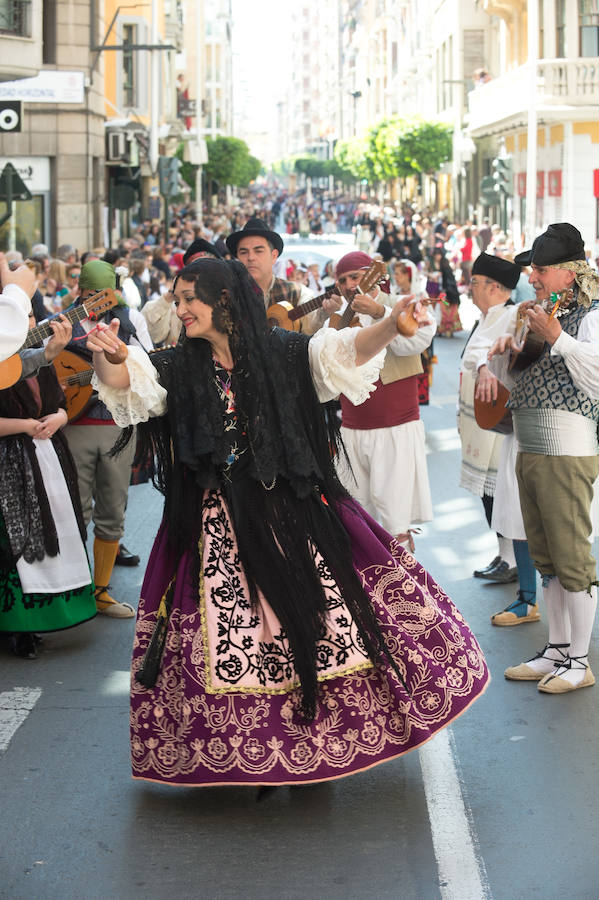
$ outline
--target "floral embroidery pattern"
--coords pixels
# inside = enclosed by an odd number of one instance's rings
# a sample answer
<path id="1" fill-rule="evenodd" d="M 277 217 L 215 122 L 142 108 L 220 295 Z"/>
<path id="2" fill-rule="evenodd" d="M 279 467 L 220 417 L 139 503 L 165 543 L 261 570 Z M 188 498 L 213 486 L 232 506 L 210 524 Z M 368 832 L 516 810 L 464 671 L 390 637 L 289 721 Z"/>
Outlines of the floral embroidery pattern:
<path id="1" fill-rule="evenodd" d="M 397 756 L 421 744 L 467 708 L 486 686 L 488 674 L 481 650 L 459 612 L 429 574 L 394 541 L 381 546 L 382 559 L 359 572 L 375 606 L 388 649 L 407 684 L 407 693 L 390 667 L 383 665 L 352 673 L 344 672 L 321 682 L 317 715 L 312 722 L 301 717 L 298 689 L 268 694 L 259 688 L 245 692 L 231 684 L 226 692 L 212 693 L 207 689 L 209 649 L 206 645 L 196 589 L 184 578 L 178 579 L 161 671 L 155 688 L 148 690 L 132 679 L 131 744 L 134 777 L 187 785 L 305 782 L 335 778 Z M 237 657 L 241 666 L 258 667 L 257 654 L 266 652 L 256 642 L 248 611 L 240 608 L 238 589 L 217 594 L 215 609 L 224 630 L 218 639 L 224 643 L 215 663 L 228 679 L 234 677 L 238 664 L 226 661 Z M 234 537 L 227 532 L 216 497 L 205 520 L 204 570 L 225 573 L 228 585 L 238 576 Z M 155 623 L 159 584 L 151 600 L 141 599 L 134 649 L 133 672 L 139 665 Z M 293 663 L 287 656 L 284 635 L 276 628 L 274 675 L 280 675 Z M 210 528 L 218 546 L 225 548 L 219 557 L 210 548 Z M 244 646 L 243 637 L 250 637 L 253 644 Z M 242 614 L 238 629 L 235 615 Z"/>
<path id="2" fill-rule="evenodd" d="M 194 662 L 205 649 L 208 657 L 207 690 L 211 692 L 226 690 L 249 690 L 288 691 L 298 686 L 299 682 L 294 668 L 293 655 L 286 636 L 265 599 L 261 595 L 259 608 L 252 609 L 246 580 L 240 566 L 230 519 L 218 492 L 209 492 L 205 500 L 203 513 L 204 551 L 204 577 L 200 600 L 205 645 L 197 648 Z M 314 565 L 320 573 L 327 600 L 327 625 L 317 646 L 316 668 L 320 679 L 351 669 L 371 667 L 371 663 L 363 649 L 358 632 L 344 603 L 337 585 L 319 553 L 313 550 Z"/>

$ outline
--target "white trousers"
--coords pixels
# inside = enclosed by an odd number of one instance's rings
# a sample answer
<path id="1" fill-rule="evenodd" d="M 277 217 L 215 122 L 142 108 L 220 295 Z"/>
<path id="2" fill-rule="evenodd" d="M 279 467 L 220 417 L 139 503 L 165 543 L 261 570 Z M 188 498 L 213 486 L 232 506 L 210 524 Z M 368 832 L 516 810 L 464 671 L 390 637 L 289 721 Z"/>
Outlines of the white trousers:
<path id="1" fill-rule="evenodd" d="M 405 533 L 410 525 L 430 521 L 432 517 L 432 504 L 426 459 L 424 423 L 420 420 L 391 427 L 363 430 L 341 427 L 341 433 L 351 465 L 351 473 L 342 459 L 338 466 L 338 474 L 345 487 L 358 503 L 392 535 Z"/>

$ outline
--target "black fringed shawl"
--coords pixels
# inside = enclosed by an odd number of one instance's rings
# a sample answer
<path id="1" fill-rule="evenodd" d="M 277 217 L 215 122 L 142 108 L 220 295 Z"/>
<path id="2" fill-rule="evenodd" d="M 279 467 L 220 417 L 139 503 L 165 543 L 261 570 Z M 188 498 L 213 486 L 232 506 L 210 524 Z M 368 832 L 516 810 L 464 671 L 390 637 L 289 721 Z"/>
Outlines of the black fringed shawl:
<path id="1" fill-rule="evenodd" d="M 223 404 L 215 382 L 215 369 L 208 341 L 184 338 L 177 347 L 155 353 L 150 357 L 168 394 L 168 413 L 138 426 L 138 456 L 155 456 L 154 482 L 165 495 L 165 513 L 170 541 L 179 554 L 188 549 L 196 561 L 204 490 L 219 488 L 227 503 L 254 603 L 259 587 L 287 633 L 302 688 L 304 714 L 311 719 L 315 715 L 317 694 L 316 649 L 325 624 L 326 600 L 311 548 L 316 547 L 335 578 L 370 658 L 376 661 L 384 650 L 383 639 L 369 600 L 353 568 L 350 540 L 336 512 L 336 504 L 349 498 L 336 475 L 330 448 L 337 431 L 327 420 L 314 388 L 308 361 L 308 338 L 304 335 L 266 327 L 263 300 L 240 264 L 203 260 L 188 267 L 178 277 L 187 282 L 197 272 L 196 296 L 209 303 L 208 294 L 201 291 L 206 280 L 225 286 L 231 298 L 230 310 L 235 327 L 231 342 L 235 364 L 231 379 L 238 419 L 248 436 L 250 460 L 237 478 L 234 466 L 230 478 L 223 477 L 223 467 L 230 451 L 230 434 L 223 429 Z M 237 282 L 224 269 L 227 265 Z"/>
<path id="2" fill-rule="evenodd" d="M 56 556 L 60 550 L 55 526 L 38 463 L 33 438 L 23 433 L 0 438 L 0 514 L 4 522 L 9 542 L 0 542 L 0 566 L 11 569 L 21 557 L 30 563 L 48 556 Z M 37 377 L 41 400 L 41 411 L 27 380 L 22 380 L 10 389 L 0 391 L 0 418 L 39 418 L 65 407 L 65 399 L 52 366 L 41 368 Z M 64 435 L 59 429 L 51 439 L 65 477 L 82 539 L 85 540 L 85 532 L 78 490 L 75 466 Z"/>

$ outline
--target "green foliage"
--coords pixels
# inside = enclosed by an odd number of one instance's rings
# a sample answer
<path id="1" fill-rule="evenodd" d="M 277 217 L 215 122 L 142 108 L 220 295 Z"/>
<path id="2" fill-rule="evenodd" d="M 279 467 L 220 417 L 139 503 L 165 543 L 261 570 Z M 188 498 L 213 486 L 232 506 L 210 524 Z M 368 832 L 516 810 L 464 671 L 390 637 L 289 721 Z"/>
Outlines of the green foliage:
<path id="1" fill-rule="evenodd" d="M 365 179 L 369 182 L 386 181 L 397 177 L 402 178 L 421 173 L 431 173 L 437 171 L 442 164 L 452 157 L 452 129 L 448 125 L 418 119 L 404 120 L 396 116 L 381 121 L 370 129 L 364 136 L 338 142 L 335 151 L 335 158 L 342 171 L 351 175 L 355 179 Z"/>
<path id="2" fill-rule="evenodd" d="M 281 177 L 287 177 L 295 171 L 295 163 L 298 157 L 295 156 L 276 161 L 271 165 L 271 169 L 274 174 Z"/>
<path id="3" fill-rule="evenodd" d="M 295 171 L 306 175 L 311 178 L 318 178 L 327 177 L 330 173 L 330 161 L 321 159 L 314 157 L 301 157 L 295 160 Z"/>
<path id="4" fill-rule="evenodd" d="M 438 170 L 442 164 L 452 158 L 452 127 L 445 124 L 416 119 L 408 123 L 400 135 L 396 157 L 401 174 L 431 174 Z"/>
<path id="5" fill-rule="evenodd" d="M 370 142 L 369 136 L 353 138 L 345 141 L 338 141 L 335 150 L 335 158 L 342 169 L 348 172 L 353 176 L 354 180 L 359 180 L 363 179 L 374 180 L 374 174 L 372 160 L 369 156 Z"/>
<path id="6" fill-rule="evenodd" d="M 219 185 L 223 186 L 227 184 L 242 187 L 247 186 L 260 172 L 261 164 L 256 158 L 250 155 L 248 146 L 245 142 L 237 138 L 220 136 L 213 139 L 207 138 L 208 162 L 205 168 L 207 177 Z"/>

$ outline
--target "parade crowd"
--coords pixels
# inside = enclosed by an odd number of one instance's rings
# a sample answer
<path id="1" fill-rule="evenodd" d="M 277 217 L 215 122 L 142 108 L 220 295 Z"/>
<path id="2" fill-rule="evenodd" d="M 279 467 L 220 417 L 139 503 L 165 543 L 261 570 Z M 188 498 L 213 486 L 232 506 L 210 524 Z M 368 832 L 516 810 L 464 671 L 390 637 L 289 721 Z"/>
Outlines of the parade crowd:
<path id="1" fill-rule="evenodd" d="M 567 222 L 550 225 L 524 252 L 516 253 L 510 234 L 490 222 L 451 224 L 446 215 L 322 194 L 316 197 L 263 188 L 230 207 L 219 204 L 199 218 L 192 206 L 175 207 L 168 223 L 141 222 L 115 248 L 31 247 L 28 254 L 8 250 L 0 261 L 0 630 L 6 651 L 34 660 L 55 631 L 79 625 L 99 614 L 116 619 L 136 618 L 131 681 L 131 750 L 133 777 L 175 785 L 244 784 L 264 787 L 338 779 L 419 747 L 468 708 L 484 692 L 490 677 L 480 645 L 452 600 L 418 562 L 418 526 L 434 519 L 421 408 L 434 390 L 435 341 L 461 332 L 460 303 L 468 295 L 481 314 L 458 362 L 461 487 L 480 498 L 488 526 L 497 536 L 497 553 L 473 578 L 515 585 L 515 600 L 490 618 L 496 628 L 544 622 L 545 645 L 505 670 L 507 680 L 535 682 L 544 694 L 567 693 L 594 684 L 588 654 L 596 606 L 597 576 L 590 545 L 598 526 L 593 489 L 599 473 L 599 275 L 577 229 Z M 114 596 L 109 582 L 115 565 L 139 566 L 141 557 L 122 543 L 130 486 L 151 480 L 164 497 L 164 508 L 139 598 Z M 339 231 L 354 234 L 350 251 L 321 267 L 292 260 L 295 236 L 326 242 Z M 93 559 L 85 551 L 89 524 L 93 526 Z"/>

